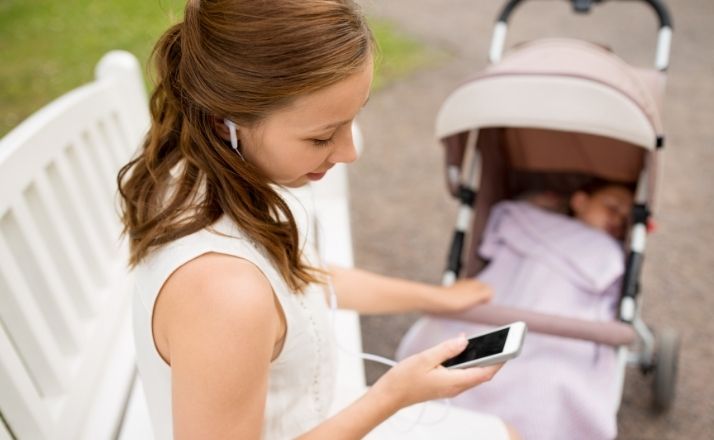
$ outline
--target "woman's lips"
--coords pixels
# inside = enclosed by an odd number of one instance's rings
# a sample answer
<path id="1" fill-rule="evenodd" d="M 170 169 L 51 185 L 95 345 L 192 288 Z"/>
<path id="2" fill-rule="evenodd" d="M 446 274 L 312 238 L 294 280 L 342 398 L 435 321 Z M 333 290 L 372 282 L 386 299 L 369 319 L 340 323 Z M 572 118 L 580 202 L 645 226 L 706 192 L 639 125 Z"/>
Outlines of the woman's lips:
<path id="1" fill-rule="evenodd" d="M 325 176 L 326 172 L 321 172 L 323 173 L 308 173 L 307 176 L 310 180 L 315 181 L 322 179 Z"/>
<path id="2" fill-rule="evenodd" d="M 310 180 L 316 181 L 322 179 L 330 168 L 332 168 L 333 167 L 329 167 L 329 168 L 322 172 L 308 173 L 307 176 Z"/>

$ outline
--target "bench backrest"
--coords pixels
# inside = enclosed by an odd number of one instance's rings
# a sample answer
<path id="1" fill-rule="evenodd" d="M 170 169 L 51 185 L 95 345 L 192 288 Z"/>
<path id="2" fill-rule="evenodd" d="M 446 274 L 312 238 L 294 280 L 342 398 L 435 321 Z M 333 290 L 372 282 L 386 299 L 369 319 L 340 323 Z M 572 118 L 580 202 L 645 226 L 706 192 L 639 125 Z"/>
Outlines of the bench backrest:
<path id="1" fill-rule="evenodd" d="M 0 141 L 0 416 L 0 438 L 38 439 L 43 438 L 101 439 L 113 437 L 117 430 L 135 372 L 129 320 L 130 281 L 126 269 L 126 251 L 119 239 L 120 227 L 116 206 L 116 173 L 140 144 L 149 122 L 144 85 L 138 61 L 128 52 L 109 52 L 97 65 L 96 80 L 59 98 L 34 114 Z"/>

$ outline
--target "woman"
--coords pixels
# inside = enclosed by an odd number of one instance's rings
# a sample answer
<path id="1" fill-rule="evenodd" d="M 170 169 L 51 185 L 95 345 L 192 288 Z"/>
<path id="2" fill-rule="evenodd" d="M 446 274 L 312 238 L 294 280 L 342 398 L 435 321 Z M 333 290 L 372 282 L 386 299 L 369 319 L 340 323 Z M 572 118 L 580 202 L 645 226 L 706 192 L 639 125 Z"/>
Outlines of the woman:
<path id="1" fill-rule="evenodd" d="M 488 299 L 489 291 L 478 282 L 466 282 L 444 289 L 347 269 L 314 267 L 300 248 L 295 219 L 275 187 L 296 187 L 321 178 L 335 164 L 356 159 L 351 133 L 352 120 L 367 101 L 372 77 L 373 39 L 354 2 L 347 0 L 287 0 L 273 1 L 215 0 L 188 2 L 183 22 L 168 29 L 153 51 L 159 80 L 151 99 L 152 124 L 142 150 L 118 175 L 125 229 L 131 245 L 130 265 L 134 267 L 137 285 L 134 312 L 137 357 L 157 438 L 268 438 L 360 438 L 399 409 L 420 401 L 454 395 L 491 378 L 498 368 L 448 371 L 438 365 L 465 348 L 463 335 L 402 362 L 383 376 L 361 399 L 328 419 L 334 372 L 332 346 L 323 286 L 331 275 L 340 306 L 366 313 L 460 310 Z M 508 436 L 498 419 L 475 415 L 489 439 Z"/>

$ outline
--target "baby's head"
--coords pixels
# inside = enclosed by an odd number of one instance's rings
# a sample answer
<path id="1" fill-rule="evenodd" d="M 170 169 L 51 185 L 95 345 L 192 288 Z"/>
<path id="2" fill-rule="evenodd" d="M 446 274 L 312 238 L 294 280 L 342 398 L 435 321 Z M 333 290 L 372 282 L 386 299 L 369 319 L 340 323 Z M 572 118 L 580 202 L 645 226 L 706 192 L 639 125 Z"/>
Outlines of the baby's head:
<path id="1" fill-rule="evenodd" d="M 575 192 L 570 199 L 570 207 L 575 217 L 593 227 L 604 231 L 618 240 L 624 239 L 626 226 L 630 214 L 633 201 L 632 191 L 625 185 L 605 182 L 597 182 L 586 186 Z"/>

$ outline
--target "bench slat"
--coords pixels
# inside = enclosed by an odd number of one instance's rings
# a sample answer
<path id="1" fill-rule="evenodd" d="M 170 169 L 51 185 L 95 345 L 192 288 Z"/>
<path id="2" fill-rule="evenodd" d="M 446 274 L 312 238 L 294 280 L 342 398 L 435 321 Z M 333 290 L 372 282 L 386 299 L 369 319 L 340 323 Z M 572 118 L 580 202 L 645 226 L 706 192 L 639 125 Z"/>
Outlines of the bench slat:
<path id="1" fill-rule="evenodd" d="M 1 419 L 0 422 L 0 440 L 13 440 L 13 438 L 8 430 L 8 429 L 4 423 L 3 424 Z"/>
<path id="2" fill-rule="evenodd" d="M 105 300 L 101 308 L 101 314 L 96 317 L 89 341 L 83 353 L 82 362 L 77 371 L 59 417 L 58 429 L 65 437 L 80 440 L 106 439 L 113 438 L 119 428 L 123 410 L 129 395 L 134 371 L 134 352 L 131 327 L 130 307 L 132 280 L 121 264 L 117 264 L 111 278 L 115 281 L 110 290 L 111 294 L 102 296 Z"/>
<path id="3" fill-rule="evenodd" d="M 86 128 L 77 139 L 78 147 L 83 150 L 93 167 L 96 175 L 99 186 L 97 188 L 98 192 L 102 194 L 104 201 L 110 201 L 114 199 L 111 196 L 115 193 L 116 183 L 115 179 L 116 175 L 116 171 L 110 162 L 110 160 L 107 156 L 106 146 L 102 144 L 97 132 L 96 132 L 94 123 L 89 123 Z"/>
<path id="4" fill-rule="evenodd" d="M 24 362 L 18 355 L 15 345 L 10 337 L 2 326 L 0 326 L 0 375 L 0 388 L 3 392 L 0 401 L 0 409 L 6 422 L 13 427 L 13 432 L 21 439 L 39 439 L 48 438 L 51 431 L 51 422 L 52 418 L 50 413 L 43 403 L 32 380 L 28 375 Z M 3 315 L 2 320 L 7 321 Z"/>
<path id="5" fill-rule="evenodd" d="M 57 173 L 49 175 L 64 192 L 63 204 L 69 207 L 67 213 L 71 215 L 70 224 L 74 226 L 74 237 L 76 242 L 82 245 L 87 253 L 85 257 L 89 264 L 88 273 L 93 276 L 96 284 L 100 284 L 105 278 L 109 269 L 106 264 L 110 255 L 107 248 L 103 246 L 100 238 L 102 231 L 97 222 L 92 221 L 92 215 L 89 208 L 80 197 L 82 193 L 81 185 L 72 171 L 68 159 L 62 154 L 55 162 Z"/>
<path id="6" fill-rule="evenodd" d="M 78 242 L 72 239 L 73 234 L 68 223 L 69 219 L 58 203 L 58 199 L 46 175 L 41 173 L 35 181 L 38 199 L 35 206 L 30 205 L 30 209 L 39 215 L 36 216 L 39 228 L 43 233 L 43 239 L 48 246 L 52 259 L 58 266 L 60 274 L 64 280 L 72 299 L 79 314 L 82 318 L 88 318 L 96 305 L 96 298 L 92 293 L 92 281 L 86 267 L 91 267 L 90 261 L 83 257 Z"/>
<path id="7" fill-rule="evenodd" d="M 98 117 L 94 124 L 95 128 L 103 143 L 107 148 L 107 150 L 111 159 L 111 169 L 117 170 L 124 165 L 128 157 L 126 146 L 122 145 L 120 139 L 114 129 L 111 120 L 111 114 L 107 113 Z M 116 180 L 113 180 L 113 186 L 116 190 Z M 116 175 L 111 177 L 115 179 Z"/>
<path id="8" fill-rule="evenodd" d="M 18 254 L 15 258 L 22 263 L 21 267 L 39 305 L 45 314 L 45 318 L 51 327 L 63 353 L 69 355 L 76 354 L 82 339 L 81 334 L 80 321 L 76 310 L 71 301 L 69 292 L 58 272 L 55 264 L 39 229 L 24 200 L 18 200 L 12 210 L 19 234 L 14 237 L 10 233 L 8 239 L 15 241 L 22 240 L 16 246 L 28 247 L 22 256 Z"/>
<path id="9" fill-rule="evenodd" d="M 90 152 L 87 151 L 80 137 L 72 141 L 72 146 L 67 151 L 67 158 L 71 168 L 81 183 L 83 198 L 92 208 L 91 213 L 93 218 L 97 223 L 101 231 L 100 237 L 106 249 L 111 249 L 114 244 L 114 237 L 118 228 L 118 220 L 114 212 L 112 212 L 112 206 L 113 195 L 108 194 L 102 190 L 101 178 L 98 173 L 97 165 L 92 163 L 89 159 Z"/>
<path id="10" fill-rule="evenodd" d="M 142 383 L 137 373 L 136 379 L 133 384 L 132 391 L 128 402 L 124 419 L 121 426 L 121 430 L 118 436 L 117 440 L 134 440 L 138 439 L 145 440 L 153 440 L 153 435 L 151 421 Z"/>
<path id="11" fill-rule="evenodd" d="M 11 340 L 17 341 L 15 345 L 36 384 L 44 395 L 55 395 L 61 393 L 66 387 L 66 381 L 69 375 L 65 360 L 54 338 L 53 333 L 49 325 L 44 319 L 40 319 L 43 315 L 39 308 L 33 295 L 13 257 L 10 252 L 4 237 L 0 234 L 0 283 L 5 284 L 10 295 L 0 295 L 0 316 L 4 325 L 9 329 Z"/>
<path id="12" fill-rule="evenodd" d="M 132 155 L 136 150 L 138 145 L 129 141 L 130 138 L 134 138 L 138 137 L 135 135 L 137 128 L 133 126 L 131 122 L 127 118 L 125 113 L 113 112 L 111 115 L 111 125 L 113 128 L 117 137 L 121 142 L 123 146 L 123 153 L 128 156 Z M 148 126 L 139 131 L 139 138 L 142 138 L 148 129 Z"/>

